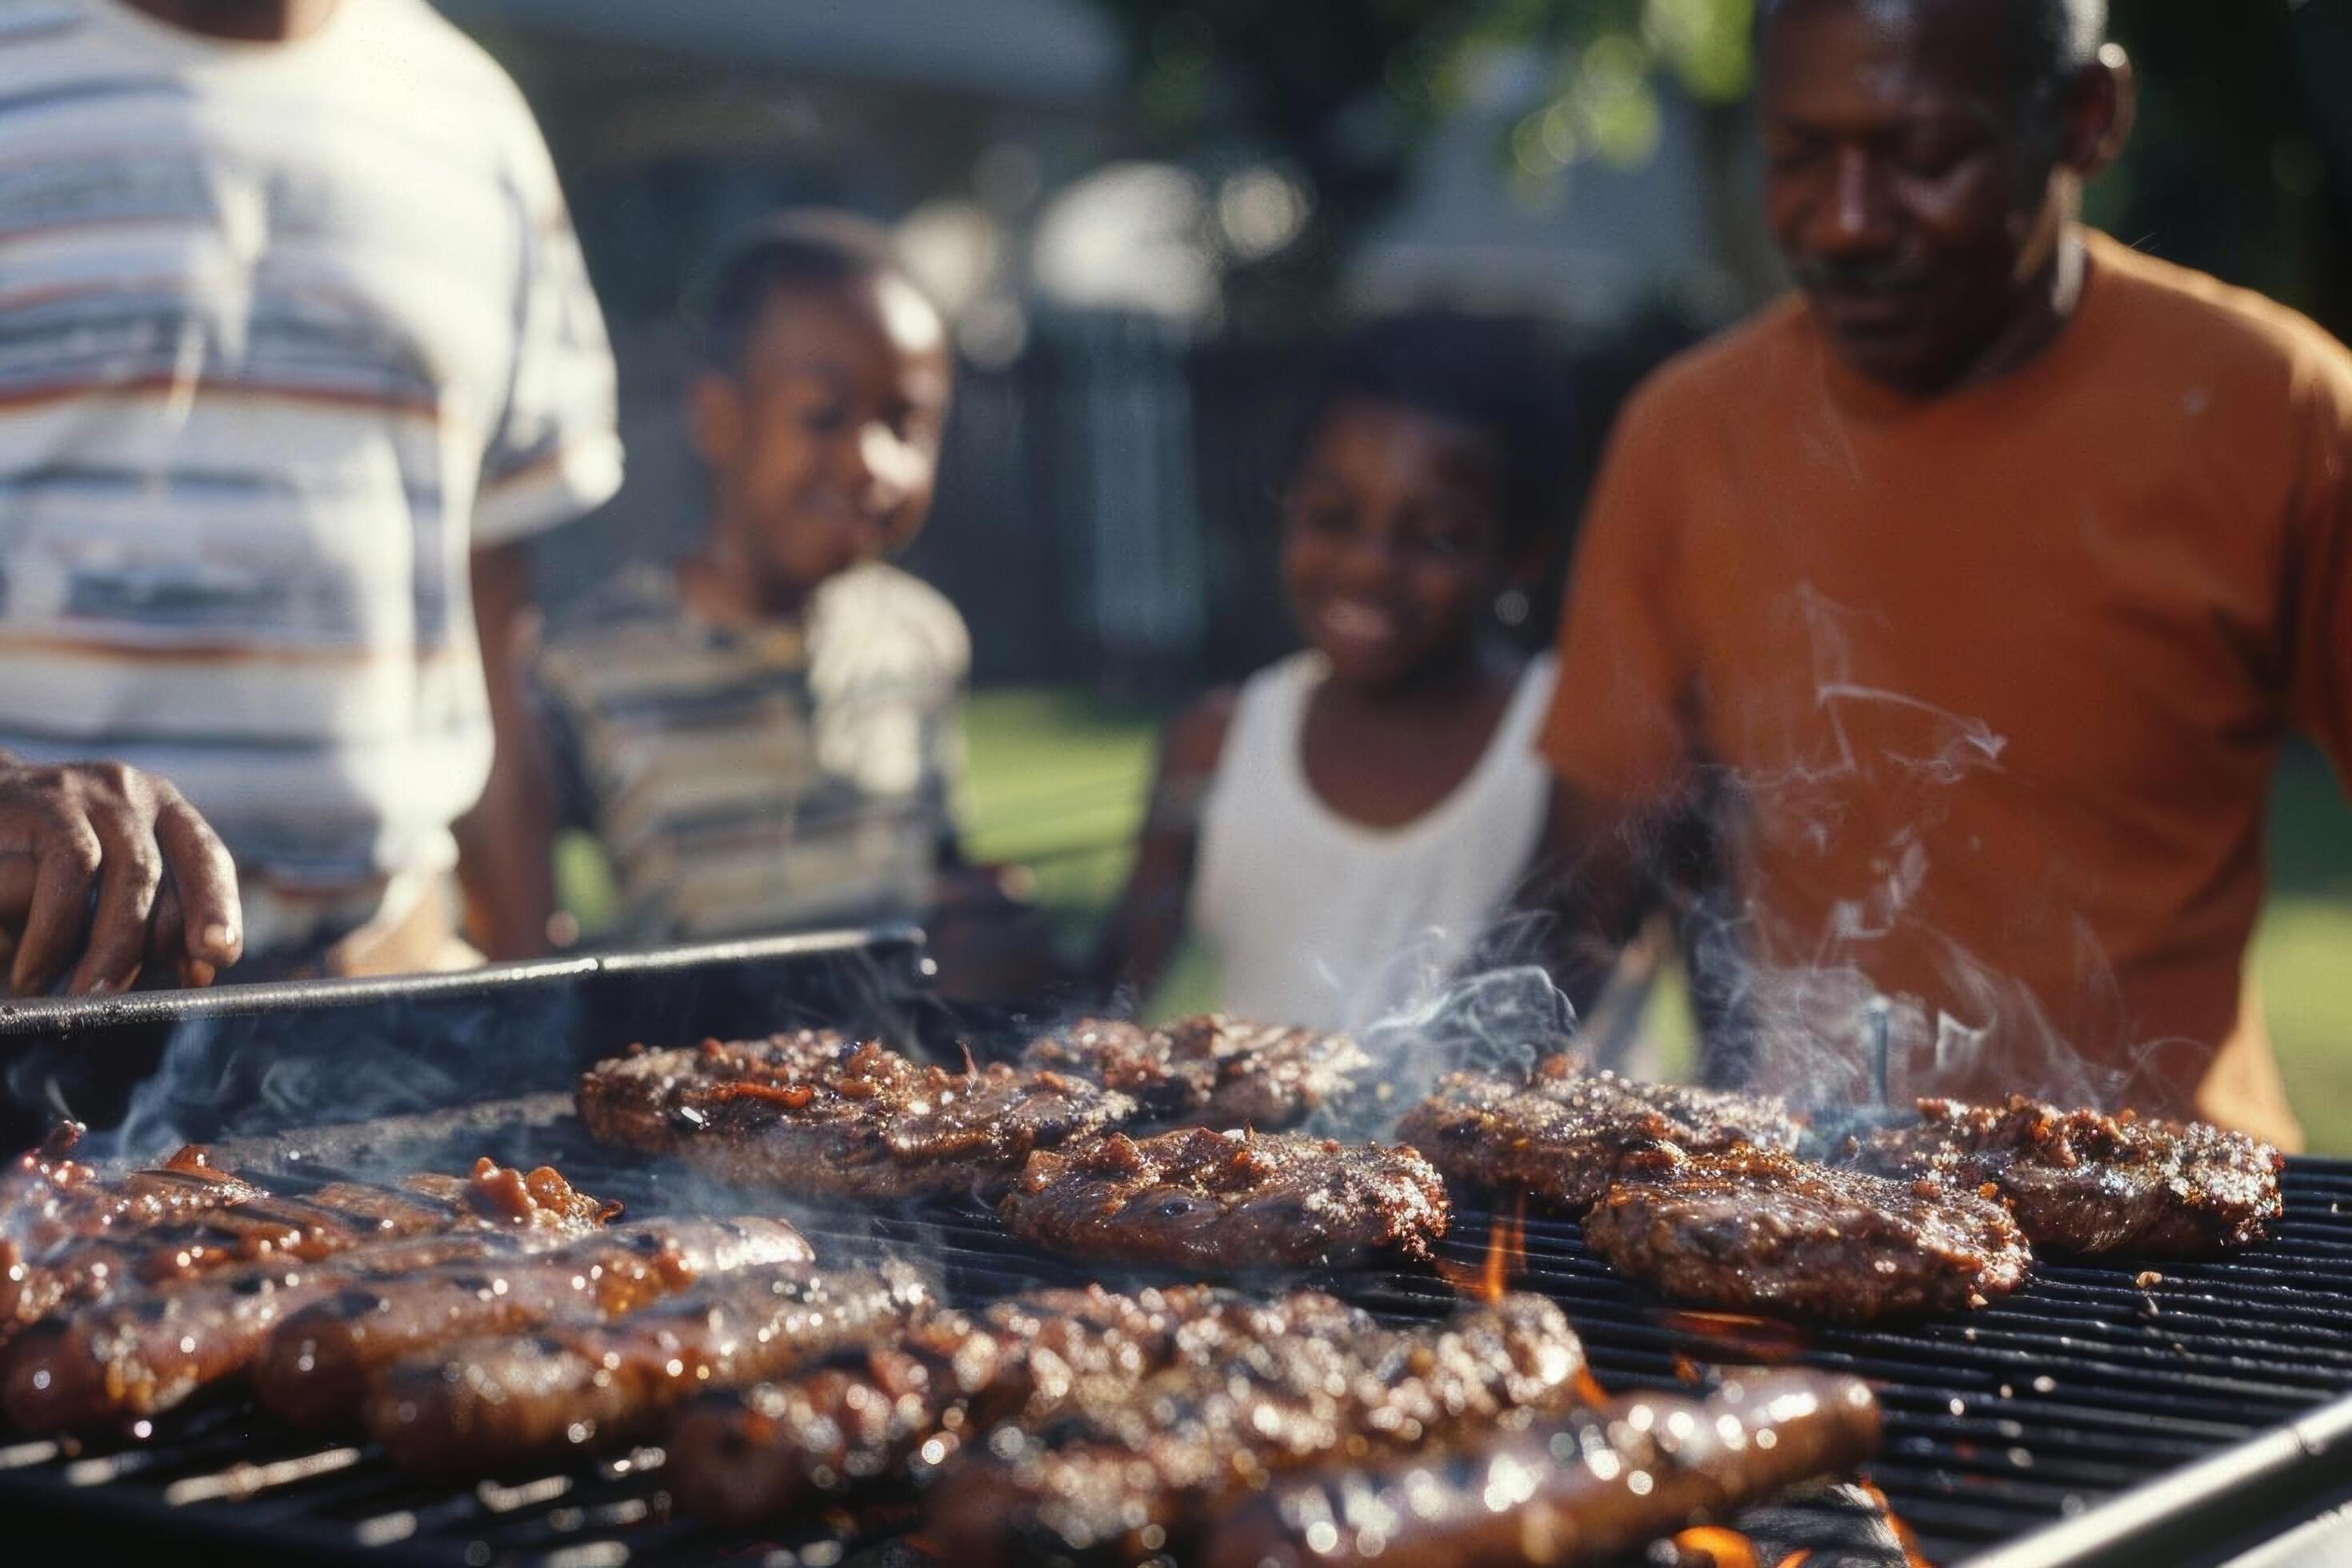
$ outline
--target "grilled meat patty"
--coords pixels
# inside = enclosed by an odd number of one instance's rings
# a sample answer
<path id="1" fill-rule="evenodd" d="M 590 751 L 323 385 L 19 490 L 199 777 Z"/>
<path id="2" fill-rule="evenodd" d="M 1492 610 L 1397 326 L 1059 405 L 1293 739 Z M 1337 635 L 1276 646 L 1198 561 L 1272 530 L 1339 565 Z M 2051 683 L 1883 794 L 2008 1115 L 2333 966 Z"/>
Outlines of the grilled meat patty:
<path id="1" fill-rule="evenodd" d="M 1710 1307 L 1853 1322 L 1980 1306 L 2021 1286 L 2032 1259 L 2025 1239 L 2005 1209 L 1979 1195 L 1931 1182 L 1905 1182 L 1806 1162 L 1780 1151 L 1750 1149 L 1685 1157 L 1668 1150 L 1631 1157 L 1583 1222 L 1585 1244 L 1613 1268 L 1676 1300 Z"/>
<path id="2" fill-rule="evenodd" d="M 824 1271 L 786 1264 L 731 1274 L 608 1323 L 552 1326 L 535 1335 L 466 1340 L 394 1364 L 378 1379 L 362 1408 L 365 1427 L 403 1468 L 428 1473 L 481 1472 L 657 1429 L 671 1411 L 703 1391 L 738 1387 L 784 1374 L 855 1345 L 886 1339 L 934 1305 L 927 1288 L 901 1268 Z"/>
<path id="3" fill-rule="evenodd" d="M 1605 1562 L 1692 1524 L 1721 1518 L 1807 1479 L 1845 1473 L 1874 1453 L 1880 1434 L 1878 1405 L 1867 1385 L 1853 1378 L 1786 1370 L 1749 1374 L 1704 1399 L 1675 1394 L 1642 1394 L 1427 1458 L 1278 1482 L 1213 1526 L 1201 1556 L 1205 1568 L 1293 1568 L 1374 1562 L 1425 1568 L 1551 1568 Z M 1496 1486 L 1508 1487 L 1505 1506 L 1496 1506 Z"/>
<path id="4" fill-rule="evenodd" d="M 2151 1258 L 2198 1258 L 2252 1244 L 2284 1210 L 2279 1181 L 2284 1160 L 2276 1149 L 2249 1135 L 2199 1122 L 2180 1123 L 2053 1108 L 2014 1096 L 2005 1106 L 1974 1106 L 1939 1100 L 1921 1100 L 1917 1125 L 1883 1131 L 1849 1145 L 1842 1159 L 1858 1169 L 1905 1179 L 1931 1178 L 1968 1189 L 1987 1189 L 2006 1199 L 2035 1249 L 2076 1256 L 2123 1254 Z"/>
<path id="5" fill-rule="evenodd" d="M 1430 1241 L 1444 1235 L 1450 1207 L 1438 1173 L 1410 1149 L 1344 1144 L 1293 1133 L 1258 1133 L 1189 1127 L 1137 1139 L 1116 1132 L 1071 1150 L 1034 1153 L 1000 1207 L 1001 1215 L 1015 1235 L 1078 1256 L 1210 1271 L 1333 1263 L 1381 1249 L 1417 1260 L 1430 1258 Z"/>
<path id="6" fill-rule="evenodd" d="M 1243 1126 L 1271 1131 L 1294 1126 L 1326 1103 L 1345 1095 L 1372 1063 L 1361 1047 L 1349 1036 L 1299 1028 L 1247 1024 L 1209 1014 L 1151 1027 L 1128 1022 L 1086 1019 L 1033 1043 L 1022 1057 L 1024 1067 L 1080 1076 L 1133 1098 L 1145 1117 L 1156 1121 L 1199 1120 L 1219 1128 Z"/>
<path id="7" fill-rule="evenodd" d="M 1021 1563 L 1066 1558 L 1128 1563 L 1165 1551 L 1181 1555 L 1207 1516 L 1279 1475 L 1352 1458 L 1393 1453 L 1575 1405 L 1586 1383 L 1581 1346 L 1555 1305 L 1538 1297 L 1510 1296 L 1493 1305 L 1466 1309 L 1444 1324 L 1414 1330 L 1383 1329 L 1360 1314 L 1234 1341 L 1218 1355 L 1180 1362 L 1108 1399 L 1064 1406 L 1032 1430 L 1001 1426 L 940 1477 L 926 1501 L 927 1534 L 954 1544 L 959 1563 Z"/>
<path id="8" fill-rule="evenodd" d="M 1403 1117 L 1396 1135 L 1421 1151 L 1451 1180 L 1498 1191 L 1522 1192 L 1570 1212 L 1580 1212 L 1597 1200 L 1628 1154 L 1668 1144 L 1692 1155 L 1748 1146 L 1794 1149 L 1801 1130 L 1785 1105 L 1773 1097 L 1631 1080 L 1605 1071 L 1583 1073 L 1564 1058 L 1548 1058 L 1526 1082 L 1486 1073 L 1458 1072 L 1442 1079 L 1432 1096 Z"/>
<path id="9" fill-rule="evenodd" d="M 860 1354 L 782 1382 L 703 1401 L 679 1418 L 666 1441 L 680 1500 L 702 1519 L 748 1528 L 793 1515 L 825 1494 L 930 1476 L 1002 1422 L 1033 1432 L 1066 1409 L 1099 1406 L 1130 1397 L 1137 1383 L 1174 1364 L 1223 1359 L 1271 1334 L 1329 1331 L 1360 1325 L 1360 1315 L 1328 1297 L 1301 1292 L 1267 1303 L 1197 1284 L 1119 1295 L 1096 1285 L 1081 1289 L 1043 1289 L 1000 1301 L 974 1316 L 945 1311 Z"/>
<path id="10" fill-rule="evenodd" d="M 263 1408 L 298 1426 L 326 1427 L 355 1422 L 373 1377 L 394 1362 L 464 1338 L 533 1331 L 556 1322 L 615 1318 L 704 1280 L 751 1268 L 812 1261 L 814 1254 L 801 1235 L 783 1220 L 749 1218 L 653 1220 L 617 1226 L 546 1252 L 472 1259 L 397 1278 L 357 1279 L 278 1321 L 253 1369 L 255 1394 Z"/>
<path id="11" fill-rule="evenodd" d="M 918 1064 L 879 1045 L 817 1032 L 634 1055 L 601 1064 L 583 1076 L 577 1099 L 583 1123 L 600 1142 L 676 1155 L 733 1184 L 781 1186 L 814 1195 L 867 1198 L 957 1194 L 1009 1179 L 1031 1152 L 1124 1122 L 1135 1113 L 1132 1100 L 1081 1079 L 998 1065 L 960 1072 Z"/>
<path id="12" fill-rule="evenodd" d="M 356 1280 L 415 1271 L 562 1244 L 601 1224 L 610 1207 L 576 1193 L 551 1169 L 522 1175 L 483 1162 L 472 1178 L 411 1177 L 409 1193 L 351 1187 L 330 1211 L 343 1215 L 341 1247 L 313 1258 L 290 1251 L 123 1291 L 57 1316 L 21 1336 L 0 1359 L 0 1398 L 13 1425 L 35 1432 L 85 1430 L 170 1409 L 202 1387 L 247 1370 L 279 1321 Z M 340 1186 L 320 1189 L 309 1201 L 319 1205 Z M 305 1237 L 322 1244 L 329 1231 L 314 1227 Z"/>

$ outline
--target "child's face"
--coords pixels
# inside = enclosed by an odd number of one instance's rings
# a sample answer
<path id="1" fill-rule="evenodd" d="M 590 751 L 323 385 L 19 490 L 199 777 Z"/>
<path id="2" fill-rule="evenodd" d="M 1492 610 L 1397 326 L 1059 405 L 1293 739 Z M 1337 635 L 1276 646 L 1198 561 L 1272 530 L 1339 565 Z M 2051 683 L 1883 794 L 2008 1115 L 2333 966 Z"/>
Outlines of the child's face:
<path id="1" fill-rule="evenodd" d="M 1484 605 L 1501 584 L 1503 476 L 1493 445 L 1475 431 L 1441 417 L 1383 403 L 1347 400 L 1325 416 L 1287 492 L 1282 565 L 1286 588 L 1305 637 L 1328 660 L 1334 679 L 1375 687 L 1407 679 L 1461 652 L 1475 636 Z"/>
<path id="2" fill-rule="evenodd" d="M 733 528 L 771 602 L 792 605 L 827 578 L 904 547 L 919 531 L 930 503 L 952 368 L 940 317 L 908 283 L 887 275 L 838 285 L 780 289 L 748 337 L 739 374 L 707 374 L 694 390 L 691 412 L 697 446 L 715 474 L 722 526 Z"/>

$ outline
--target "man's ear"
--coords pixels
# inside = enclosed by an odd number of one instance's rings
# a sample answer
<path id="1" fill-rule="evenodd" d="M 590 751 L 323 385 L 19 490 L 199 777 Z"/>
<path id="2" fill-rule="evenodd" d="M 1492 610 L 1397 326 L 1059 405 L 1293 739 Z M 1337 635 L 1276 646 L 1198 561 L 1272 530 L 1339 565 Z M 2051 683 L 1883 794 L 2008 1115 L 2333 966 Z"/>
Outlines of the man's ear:
<path id="1" fill-rule="evenodd" d="M 2111 42 L 2103 45 L 2096 59 L 2078 71 L 2068 86 L 2062 163 L 2087 182 L 2118 160 L 2128 141 L 2136 119 L 2137 86 L 2136 70 L 2121 46 Z"/>
<path id="2" fill-rule="evenodd" d="M 697 453 L 707 466 L 720 467 L 731 461 L 741 449 L 746 421 L 740 389 L 732 379 L 713 370 L 698 374 L 687 391 L 685 405 L 688 438 Z"/>

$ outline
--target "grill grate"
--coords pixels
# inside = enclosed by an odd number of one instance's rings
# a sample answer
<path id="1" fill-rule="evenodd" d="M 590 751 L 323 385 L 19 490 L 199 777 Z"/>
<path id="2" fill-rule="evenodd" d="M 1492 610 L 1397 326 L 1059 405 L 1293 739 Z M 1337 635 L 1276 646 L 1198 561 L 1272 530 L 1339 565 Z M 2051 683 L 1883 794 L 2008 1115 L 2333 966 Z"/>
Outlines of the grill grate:
<path id="1" fill-rule="evenodd" d="M 2352 1163 L 2296 1160 L 2286 1176 L 2287 1216 L 2263 1247 L 2230 1261 L 2168 1267 L 2144 1289 L 2131 1269 L 2042 1266 L 2026 1291 L 1986 1310 L 1895 1331 L 1795 1330 L 1669 1309 L 1587 1257 L 1572 1223 L 1529 1214 L 1514 1286 L 1559 1300 L 1585 1340 L 1597 1376 L 1611 1388 L 1674 1385 L 1725 1366 L 1788 1360 L 1867 1377 L 1881 1393 L 1887 1439 L 1869 1475 L 1934 1563 L 1951 1565 L 2352 1391 Z M 827 1514 L 755 1543 L 672 1516 L 659 1448 L 646 1447 L 562 1472 L 509 1474 L 471 1489 L 421 1485 L 396 1473 L 373 1449 L 291 1434 L 226 1397 L 172 1414 L 142 1441 L 80 1447 L 0 1439 L 0 1503 L 13 1518 L 72 1528 L 78 1540 L 200 1541 L 251 1557 L 599 1568 L 625 1563 L 742 1560 L 774 1568 L 824 1568 L 906 1530 L 904 1510 Z M 1107 1276 L 1026 1250 L 976 1207 L 938 1207 L 882 1215 L 817 1209 L 793 1215 L 828 1263 L 895 1253 L 932 1266 L 950 1300 L 975 1303 L 1015 1290 Z M 710 1205 L 707 1190 L 668 1191 L 659 1172 L 617 1167 L 562 1123 L 517 1131 L 499 1157 L 555 1162 L 588 1190 L 625 1198 L 636 1216 Z M 1391 1319 L 1436 1319 L 1460 1299 L 1437 1273 L 1385 1269 L 1335 1273 L 1307 1280 Z M 1441 1253 L 1465 1269 L 1483 1261 L 1494 1216 L 1464 1209 Z"/>

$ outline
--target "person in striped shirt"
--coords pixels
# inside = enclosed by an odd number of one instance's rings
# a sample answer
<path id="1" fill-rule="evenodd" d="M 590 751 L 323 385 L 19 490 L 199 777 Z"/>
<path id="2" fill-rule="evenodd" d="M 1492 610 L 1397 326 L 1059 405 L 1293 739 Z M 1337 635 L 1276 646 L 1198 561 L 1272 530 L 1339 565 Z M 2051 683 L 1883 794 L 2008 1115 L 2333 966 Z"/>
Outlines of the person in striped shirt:
<path id="1" fill-rule="evenodd" d="M 0 749 L 35 765 L 103 756 L 173 783 L 221 833 L 243 885 L 247 960 L 236 973 L 412 969 L 453 962 L 453 826 L 476 802 L 530 787 L 520 686 L 502 657 L 525 603 L 524 542 L 608 498 L 621 478 L 612 358 L 554 173 L 531 116 L 510 79 L 422 0 L 0 0 Z M 496 916 L 505 847 L 484 841 L 478 862 Z"/>
<path id="2" fill-rule="evenodd" d="M 953 368 L 941 317 L 893 259 L 883 233 L 842 214 L 803 210 L 761 224 L 713 269 L 699 322 L 706 365 L 688 395 L 689 431 L 710 473 L 711 520 L 697 546 L 679 562 L 630 572 L 552 626 L 533 663 L 560 790 L 538 819 L 499 835 L 543 847 L 531 887 L 541 913 L 554 910 L 544 847 L 557 818 L 593 829 L 607 852 L 620 896 L 619 936 L 645 940 L 730 935 L 887 920 L 928 920 L 951 992 L 1033 987 L 1045 981 L 1044 932 L 1003 895 L 994 873 L 961 865 L 950 812 L 961 755 L 959 711 L 971 657 L 964 622 L 946 597 L 887 561 L 920 529 L 929 507 Z M 1007 931 L 1023 931 L 1028 964 L 1008 966 Z"/>

